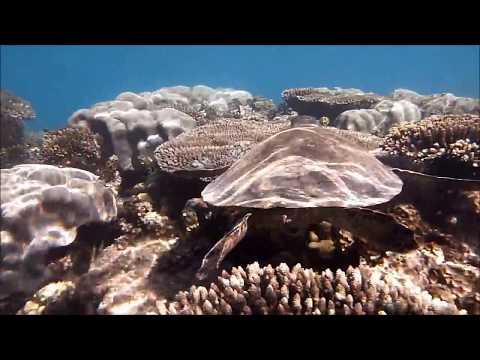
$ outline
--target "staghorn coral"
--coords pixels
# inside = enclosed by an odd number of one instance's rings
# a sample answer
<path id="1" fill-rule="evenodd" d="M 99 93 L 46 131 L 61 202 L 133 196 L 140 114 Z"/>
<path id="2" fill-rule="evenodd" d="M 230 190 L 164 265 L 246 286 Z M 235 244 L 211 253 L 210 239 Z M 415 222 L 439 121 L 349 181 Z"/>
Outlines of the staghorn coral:
<path id="1" fill-rule="evenodd" d="M 371 93 L 365 93 L 356 89 L 346 89 L 336 88 L 332 89 L 324 88 L 297 88 L 293 89 L 288 89 L 282 92 L 282 98 L 290 107 L 301 115 L 308 115 L 316 117 L 326 116 L 331 119 L 336 119 L 338 115 L 345 111 L 355 109 L 369 109 L 383 99 L 379 96 Z"/>
<path id="2" fill-rule="evenodd" d="M 480 116 L 465 114 L 463 115 L 454 115 L 432 116 L 415 123 L 406 123 L 392 129 L 381 144 L 381 149 L 397 164 L 401 163 L 399 167 L 413 167 L 414 170 L 423 171 L 437 175 L 444 174 L 445 170 L 450 173 L 444 176 L 455 176 L 455 170 L 460 171 L 461 175 L 476 178 L 480 177 Z"/>
<path id="3" fill-rule="evenodd" d="M 161 170 L 174 173 L 179 171 L 188 172 L 195 176 L 196 171 L 201 176 L 208 177 L 210 171 L 214 177 L 216 171 L 223 171 L 244 154 L 255 144 L 280 131 L 286 129 L 290 126 L 290 122 L 284 121 L 260 123 L 250 121 L 230 119 L 223 119 L 198 127 L 193 130 L 159 146 L 155 151 L 156 160 Z"/>
<path id="4" fill-rule="evenodd" d="M 348 315 L 359 314 L 455 314 L 466 313 L 457 308 L 454 304 L 435 298 L 429 293 L 393 273 L 383 273 L 374 268 L 364 265 L 357 268 L 349 267 L 346 271 L 338 270 L 334 273 L 328 269 L 319 273 L 303 268 L 298 264 L 291 269 L 283 263 L 276 267 L 268 266 L 261 268 L 257 262 L 246 267 L 246 271 L 239 267 L 233 267 L 230 273 L 224 270 L 220 276 L 208 288 L 201 286 L 192 286 L 189 291 L 181 291 L 175 296 L 175 300 L 167 305 L 164 313 L 173 315 L 182 314 L 205 314 L 210 315 L 291 314 L 302 315 L 313 314 L 318 315 L 325 314 L 332 315 L 337 314 Z"/>
<path id="5" fill-rule="evenodd" d="M 1 169 L 1 227 L 0 298 L 6 297 L 15 292 L 28 293 L 44 283 L 51 275 L 46 267 L 47 256 L 51 250 L 67 246 L 73 242 L 77 234 L 77 229 L 84 224 L 99 222 L 107 222 L 113 219 L 117 213 L 116 201 L 111 191 L 98 182 L 98 177 L 87 171 L 71 168 L 60 168 L 50 165 L 26 164 L 7 169 Z"/>

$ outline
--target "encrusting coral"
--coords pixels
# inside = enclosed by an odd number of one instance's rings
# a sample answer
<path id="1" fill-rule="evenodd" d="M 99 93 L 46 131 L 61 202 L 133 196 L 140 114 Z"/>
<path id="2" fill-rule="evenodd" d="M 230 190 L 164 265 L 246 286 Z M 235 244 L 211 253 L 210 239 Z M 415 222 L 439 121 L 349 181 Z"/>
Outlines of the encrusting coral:
<path id="1" fill-rule="evenodd" d="M 458 309 L 454 304 L 433 297 L 427 292 L 407 281 L 403 281 L 394 274 L 383 273 L 367 266 L 361 266 L 357 268 L 349 267 L 346 271 L 338 270 L 334 273 L 328 269 L 319 273 L 303 268 L 298 264 L 291 269 L 283 263 L 273 269 L 271 265 L 261 268 L 257 262 L 247 266 L 245 271 L 242 267 L 234 267 L 230 272 L 224 271 L 208 288 L 201 286 L 192 286 L 189 291 L 181 291 L 175 297 L 175 301 L 167 305 L 164 313 L 172 315 L 185 314 L 183 315 L 204 314 L 210 315 L 251 314 L 291 314 L 302 315 L 313 314 L 317 315 L 326 314 L 330 315 L 339 314 L 345 315 L 364 314 L 376 315 L 385 314 L 457 314 L 466 312 Z"/>

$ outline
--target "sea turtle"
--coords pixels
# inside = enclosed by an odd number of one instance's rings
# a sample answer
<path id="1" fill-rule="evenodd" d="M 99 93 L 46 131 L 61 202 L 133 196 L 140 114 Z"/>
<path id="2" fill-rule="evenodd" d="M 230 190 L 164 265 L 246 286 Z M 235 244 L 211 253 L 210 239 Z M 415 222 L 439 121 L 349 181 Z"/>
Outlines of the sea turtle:
<path id="1" fill-rule="evenodd" d="M 147 182 L 155 199 L 164 204 L 171 216 L 178 216 L 187 199 L 199 196 L 204 187 L 217 176 L 224 172 L 228 167 L 246 153 L 252 146 L 274 134 L 290 127 L 290 121 L 281 121 L 259 122 L 241 119 L 223 118 L 195 128 L 159 145 L 152 154 L 152 159 L 156 164 L 156 170 L 149 178 Z"/>
<path id="2" fill-rule="evenodd" d="M 250 224 L 267 224 L 272 227 L 279 227 L 290 222 L 304 227 L 326 221 L 351 232 L 367 241 L 371 247 L 382 250 L 398 250 L 415 247 L 414 232 L 398 222 L 390 215 L 371 208 L 377 205 L 386 203 L 402 192 L 403 179 L 417 181 L 459 185 L 480 189 L 480 182 L 425 175 L 407 170 L 393 169 L 385 165 L 374 156 L 381 139 L 374 136 L 330 127 L 304 126 L 288 129 L 278 133 L 258 144 L 202 191 L 202 200 L 188 203 L 232 210 L 242 218 L 205 256 L 197 275 L 201 279 L 218 268 L 222 260 L 244 237 Z"/>

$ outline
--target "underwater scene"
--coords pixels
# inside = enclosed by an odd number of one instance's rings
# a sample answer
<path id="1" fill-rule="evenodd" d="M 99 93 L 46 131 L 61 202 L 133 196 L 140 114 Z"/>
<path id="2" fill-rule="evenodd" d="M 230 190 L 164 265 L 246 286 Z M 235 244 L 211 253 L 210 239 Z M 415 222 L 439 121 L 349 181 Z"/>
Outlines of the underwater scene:
<path id="1" fill-rule="evenodd" d="M 1 46 L 0 139 L 1 188 L 0 315 L 480 315 L 480 46 L 295 46 L 291 45 L 145 46 Z"/>

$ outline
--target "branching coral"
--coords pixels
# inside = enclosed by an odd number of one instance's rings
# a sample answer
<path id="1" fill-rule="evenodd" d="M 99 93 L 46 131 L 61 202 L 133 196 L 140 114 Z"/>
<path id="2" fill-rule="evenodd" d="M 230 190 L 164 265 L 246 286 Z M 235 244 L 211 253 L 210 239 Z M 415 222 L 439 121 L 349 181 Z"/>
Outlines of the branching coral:
<path id="1" fill-rule="evenodd" d="M 81 128 L 66 128 L 48 132 L 44 135 L 42 147 L 39 152 L 39 158 L 42 163 L 63 167 L 74 167 L 92 172 L 96 172 L 102 165 L 100 139 L 93 134 L 89 129 Z"/>
<path id="2" fill-rule="evenodd" d="M 116 166 L 114 156 L 107 159 L 102 156 L 102 138 L 93 133 L 87 128 L 65 128 L 60 130 L 50 131 L 44 134 L 43 142 L 38 151 L 37 158 L 40 163 L 62 167 L 73 167 L 91 172 L 101 177 L 101 179 L 107 182 L 115 179 Z"/>
<path id="3" fill-rule="evenodd" d="M 340 314 L 344 315 L 357 314 L 456 314 L 461 313 L 455 305 L 431 296 L 431 294 L 408 282 L 403 282 L 393 274 L 385 274 L 367 266 L 361 266 L 357 268 L 349 267 L 346 272 L 338 270 L 334 273 L 328 269 L 319 274 L 310 269 L 304 269 L 298 264 L 291 269 L 285 264 L 281 264 L 275 268 L 269 266 L 261 268 L 257 262 L 247 266 L 246 271 L 240 267 L 232 268 L 231 272 L 224 271 L 208 288 L 192 286 L 189 291 L 179 292 L 175 297 L 175 301 L 168 305 L 167 314 L 206 314 L 210 315 L 251 314 L 305 314 Z"/>
<path id="4" fill-rule="evenodd" d="M 410 162 L 422 170 L 431 171 L 432 166 L 441 161 L 448 161 L 452 166 L 456 164 L 464 167 L 471 173 L 473 177 L 478 176 L 478 170 L 480 166 L 480 117 L 475 115 L 455 115 L 433 116 L 415 123 L 406 123 L 392 129 L 382 143 L 381 148 L 399 161 Z"/>

